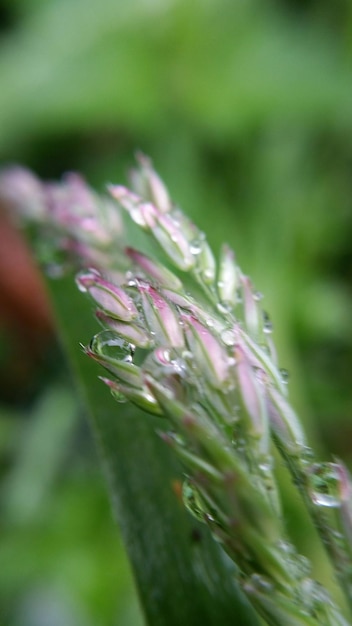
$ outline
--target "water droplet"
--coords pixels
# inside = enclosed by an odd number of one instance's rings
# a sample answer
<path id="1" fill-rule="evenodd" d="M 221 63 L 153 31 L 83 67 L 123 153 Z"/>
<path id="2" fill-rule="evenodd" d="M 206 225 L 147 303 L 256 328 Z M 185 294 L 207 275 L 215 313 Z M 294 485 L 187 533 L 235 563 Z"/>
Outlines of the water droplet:
<path id="1" fill-rule="evenodd" d="M 217 308 L 219 312 L 225 315 L 227 315 L 232 312 L 233 307 L 232 303 L 229 301 L 222 301 L 217 304 Z"/>
<path id="2" fill-rule="evenodd" d="M 131 207 L 130 210 L 130 215 L 133 221 L 138 225 L 142 227 L 145 227 L 145 220 L 143 216 L 139 207 Z"/>
<path id="3" fill-rule="evenodd" d="M 78 281 L 76 281 L 77 286 L 79 291 L 83 293 L 87 293 L 87 288 L 82 284 Z"/>
<path id="4" fill-rule="evenodd" d="M 281 368 L 280 371 L 281 382 L 284 384 L 288 384 L 289 380 L 289 373 L 287 369 Z"/>
<path id="5" fill-rule="evenodd" d="M 254 573 L 250 578 L 250 583 L 252 587 L 258 591 L 263 592 L 271 592 L 273 588 L 273 586 L 271 582 L 267 579 L 261 575 Z"/>
<path id="6" fill-rule="evenodd" d="M 135 280 L 136 286 L 142 291 L 149 291 L 150 287 L 150 283 L 146 280 L 143 279 L 139 277 L 138 280 L 136 277 Z"/>
<path id="7" fill-rule="evenodd" d="M 279 550 L 283 552 L 287 555 L 291 555 L 295 554 L 295 549 L 293 545 L 289 542 L 288 541 L 280 540 L 277 545 Z"/>
<path id="8" fill-rule="evenodd" d="M 268 334 L 272 333 L 273 329 L 273 325 L 267 312 L 263 311 L 262 316 L 263 314 L 263 332 L 267 334 Z"/>
<path id="9" fill-rule="evenodd" d="M 116 390 L 112 390 L 111 393 L 115 400 L 116 401 L 119 403 L 126 403 L 128 400 L 126 396 L 120 392 Z"/>
<path id="10" fill-rule="evenodd" d="M 108 330 L 104 330 L 93 337 L 89 346 L 91 351 L 100 356 L 105 356 L 126 362 L 132 362 L 134 348 L 131 344 L 120 337 L 112 331 Z"/>
<path id="11" fill-rule="evenodd" d="M 301 579 L 306 577 L 310 575 L 311 569 L 311 565 L 309 559 L 302 555 L 297 555 L 296 563 L 297 569 L 297 578 L 301 578 Z"/>
<path id="12" fill-rule="evenodd" d="M 221 334 L 221 338 L 223 342 L 226 346 L 231 346 L 235 345 L 236 341 L 236 335 L 232 327 L 227 329 L 223 330 Z"/>
<path id="13" fill-rule="evenodd" d="M 312 579 L 307 577 L 302 583 L 302 590 L 305 596 L 305 603 L 309 609 L 317 611 L 320 605 L 322 609 L 325 616 L 326 613 L 326 605 L 331 605 L 331 599 L 329 594 L 327 590 L 323 587 L 316 581 Z"/>
<path id="14" fill-rule="evenodd" d="M 185 378 L 188 374 L 188 368 L 186 363 L 182 358 L 179 358 L 172 360 L 171 364 L 175 373 L 182 378 Z"/>
<path id="15" fill-rule="evenodd" d="M 205 515 L 203 510 L 198 492 L 194 486 L 189 480 L 185 480 L 183 484 L 182 493 L 183 501 L 185 506 L 192 515 L 197 519 L 203 522 L 205 521 Z"/>
<path id="16" fill-rule="evenodd" d="M 215 276 L 214 274 L 214 270 L 210 268 L 207 268 L 203 270 L 202 275 L 203 278 L 206 282 L 213 281 Z"/>
<path id="17" fill-rule="evenodd" d="M 239 454 L 241 455 L 246 453 L 247 445 L 247 443 L 245 439 L 241 437 L 236 436 L 236 432 L 235 435 L 232 441 L 233 445 Z"/>
<path id="18" fill-rule="evenodd" d="M 242 289 L 241 287 L 238 287 L 236 291 L 236 303 L 239 303 L 243 302 L 243 298 Z"/>
<path id="19" fill-rule="evenodd" d="M 314 454 L 313 449 L 307 446 L 303 446 L 301 450 L 301 455 L 305 463 L 310 462 L 314 459 Z"/>
<path id="20" fill-rule="evenodd" d="M 315 463 L 308 469 L 309 473 L 310 495 L 313 503 L 319 506 L 334 508 L 341 506 L 340 489 L 340 476 L 338 470 L 338 465 L 334 463 Z"/>
<path id="21" fill-rule="evenodd" d="M 166 348 L 157 348 L 154 353 L 155 358 L 162 364 L 170 364 L 171 358 L 171 354 L 170 349 Z"/>
<path id="22" fill-rule="evenodd" d="M 84 283 L 86 281 L 80 279 L 86 278 L 88 274 L 89 275 L 95 275 L 99 277 L 101 276 L 99 272 L 96 269 L 92 268 L 88 268 L 90 269 L 81 270 L 76 276 L 75 281 L 79 291 L 83 293 L 87 293 L 88 290 Z"/>
<path id="23" fill-rule="evenodd" d="M 196 238 L 197 239 L 193 239 L 190 243 L 190 252 L 195 256 L 199 255 L 201 253 L 202 249 L 202 242 L 200 239 Z"/>
<path id="24" fill-rule="evenodd" d="M 66 269 L 63 264 L 55 263 L 49 263 L 45 265 L 44 266 L 44 271 L 46 275 L 47 276 L 52 279 L 57 279 L 61 278 L 65 275 Z M 80 289 L 80 287 L 78 284 L 78 288 Z"/>
<path id="25" fill-rule="evenodd" d="M 258 468 L 259 466 L 260 471 L 265 475 L 270 474 L 272 470 L 272 464 L 269 462 L 260 462 Z"/>
<path id="26" fill-rule="evenodd" d="M 253 293 L 253 299 L 256 301 L 260 301 L 264 298 L 263 294 L 259 291 Z"/>

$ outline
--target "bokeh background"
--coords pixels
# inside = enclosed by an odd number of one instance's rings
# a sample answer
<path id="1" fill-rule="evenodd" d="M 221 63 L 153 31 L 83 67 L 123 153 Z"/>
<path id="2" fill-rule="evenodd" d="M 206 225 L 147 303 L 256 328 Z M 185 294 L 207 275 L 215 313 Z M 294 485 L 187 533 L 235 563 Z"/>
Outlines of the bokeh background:
<path id="1" fill-rule="evenodd" d="M 0 165 L 21 162 L 46 179 L 58 178 L 67 170 L 78 170 L 101 191 L 107 181 L 124 182 L 136 148 L 150 155 L 177 201 L 205 232 L 216 251 L 224 240 L 234 247 L 241 267 L 265 296 L 265 308 L 270 312 L 281 365 L 289 370 L 291 397 L 312 438 L 318 439 L 322 458 L 329 458 L 326 450 L 352 464 L 351 384 L 352 348 L 351 306 L 352 302 L 352 2 L 348 0 L 104 0 L 3 0 L 0 4 Z M 54 319 L 30 254 L 2 210 L 0 214 L 0 466 L 1 477 L 0 560 L 0 620 L 8 626 L 136 626 L 142 623 L 129 568 L 112 518 L 92 438 L 56 337 Z M 289 498 L 286 513 L 303 551 L 308 550 L 309 534 Z"/>

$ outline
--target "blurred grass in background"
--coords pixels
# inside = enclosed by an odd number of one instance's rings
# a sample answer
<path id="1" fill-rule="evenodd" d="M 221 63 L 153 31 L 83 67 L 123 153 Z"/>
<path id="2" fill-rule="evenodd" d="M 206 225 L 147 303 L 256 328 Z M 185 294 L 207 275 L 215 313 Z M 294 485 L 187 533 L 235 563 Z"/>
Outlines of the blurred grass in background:
<path id="1" fill-rule="evenodd" d="M 101 190 L 107 181 L 124 182 L 136 148 L 149 154 L 178 202 L 206 233 L 216 251 L 224 239 L 235 248 L 241 267 L 265 295 L 265 305 L 273 321 L 281 365 L 290 371 L 291 398 L 311 434 L 318 438 L 322 448 L 352 463 L 352 434 L 350 375 L 352 364 L 352 327 L 350 317 L 352 297 L 352 2 L 348 0 L 202 0 L 100 0 L 99 4 L 80 0 L 7 0 L 0 3 L 0 163 L 22 162 L 45 178 L 56 178 L 69 169 L 80 171 Z M 116 535 L 92 443 L 51 330 L 50 312 L 20 241 L 13 233 L 10 246 L 7 221 L 2 217 L 0 236 L 0 353 L 1 383 L 0 426 L 1 500 L 0 581 L 1 621 L 8 626 L 124 626 L 140 623 L 128 568 Z M 301 522 L 297 531 L 302 549 L 307 549 L 310 535 Z M 297 525 L 294 502 L 286 502 L 292 528 Z"/>

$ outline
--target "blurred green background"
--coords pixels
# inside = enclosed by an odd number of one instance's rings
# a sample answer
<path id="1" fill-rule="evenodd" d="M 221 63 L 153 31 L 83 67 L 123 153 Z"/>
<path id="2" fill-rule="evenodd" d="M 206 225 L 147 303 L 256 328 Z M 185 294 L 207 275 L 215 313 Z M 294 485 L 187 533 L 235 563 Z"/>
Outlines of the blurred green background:
<path id="1" fill-rule="evenodd" d="M 270 312 L 281 365 L 289 370 L 291 398 L 312 436 L 319 439 L 322 458 L 328 458 L 326 450 L 350 463 L 352 459 L 351 391 L 352 342 L 351 308 L 352 300 L 352 1 L 346 0 L 112 0 L 3 0 L 0 5 L 0 164 L 22 162 L 46 179 L 58 178 L 67 170 L 79 170 L 101 191 L 107 181 L 124 182 L 136 148 L 150 155 L 176 200 L 204 231 L 217 251 L 224 239 L 234 247 L 241 267 L 265 295 L 265 308 Z M 0 620 L 6 626 L 133 626 L 142 623 L 130 574 L 111 514 L 90 433 L 54 334 L 50 310 L 19 239 L 9 246 L 8 227 L 2 213 L 0 238 L 0 460 L 1 482 L 0 557 Z M 287 502 L 288 520 L 304 551 L 310 534 L 295 516 L 295 503 Z"/>

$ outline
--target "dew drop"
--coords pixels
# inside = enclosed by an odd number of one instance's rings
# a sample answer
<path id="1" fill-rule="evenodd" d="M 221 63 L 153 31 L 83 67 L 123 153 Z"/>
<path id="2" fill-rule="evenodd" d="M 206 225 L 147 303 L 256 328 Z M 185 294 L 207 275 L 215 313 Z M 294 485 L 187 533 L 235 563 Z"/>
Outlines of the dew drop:
<path id="1" fill-rule="evenodd" d="M 136 224 L 142 227 L 145 227 L 146 223 L 141 211 L 139 207 L 131 207 L 129 212 L 132 219 Z"/>
<path id="2" fill-rule="evenodd" d="M 305 463 L 311 463 L 314 458 L 314 453 L 312 449 L 308 446 L 303 446 L 301 450 L 301 454 L 302 458 Z"/>
<path id="3" fill-rule="evenodd" d="M 304 578 L 310 575 L 311 569 L 311 567 L 309 559 L 302 555 L 297 555 L 296 563 L 297 567 L 297 578 Z"/>
<path id="4" fill-rule="evenodd" d="M 243 302 L 243 298 L 242 289 L 241 287 L 238 287 L 236 291 L 236 302 L 239 303 Z"/>
<path id="5" fill-rule="evenodd" d="M 268 334 L 272 333 L 273 329 L 273 325 L 267 312 L 263 311 L 263 332 L 267 334 Z"/>
<path id="6" fill-rule="evenodd" d="M 318 506 L 322 506 L 332 508 L 338 508 L 341 504 L 339 500 L 335 497 L 330 495 L 319 493 L 312 492 L 312 499 L 314 503 Z"/>
<path id="7" fill-rule="evenodd" d="M 197 239 L 193 239 L 190 243 L 190 252 L 195 256 L 199 255 L 201 253 L 202 249 L 202 242 L 200 239 L 196 238 Z"/>
<path id="8" fill-rule="evenodd" d="M 255 589 L 261 592 L 270 592 L 274 589 L 272 583 L 261 575 L 254 573 L 250 578 L 250 582 L 254 589 Z"/>
<path id="9" fill-rule="evenodd" d="M 258 467 L 259 467 L 260 471 L 265 475 L 270 474 L 272 470 L 272 464 L 269 462 L 264 462 L 260 463 Z"/>
<path id="10" fill-rule="evenodd" d="M 185 378 L 187 374 L 187 365 L 185 361 L 181 358 L 176 358 L 171 361 L 171 365 L 174 373 L 181 377 L 181 378 Z"/>
<path id="11" fill-rule="evenodd" d="M 166 348 L 157 348 L 154 353 L 155 358 L 162 364 L 170 364 L 171 360 L 171 356 L 170 349 Z"/>
<path id="12" fill-rule="evenodd" d="M 231 302 L 229 301 L 222 301 L 218 303 L 217 304 L 217 308 L 219 312 L 225 315 L 227 315 L 230 313 L 231 313 L 233 306 Z"/>
<path id="13" fill-rule="evenodd" d="M 47 276 L 52 279 L 57 279 L 62 278 L 65 274 L 65 268 L 63 264 L 55 263 L 49 263 L 45 265 L 44 266 L 44 271 L 46 275 Z M 78 288 L 80 289 L 79 285 Z"/>
<path id="14" fill-rule="evenodd" d="M 223 342 L 226 346 L 231 346 L 235 345 L 236 341 L 236 335 L 233 329 L 229 328 L 222 331 L 221 336 L 221 338 Z"/>
<path id="15" fill-rule="evenodd" d="M 112 358 L 126 362 L 132 362 L 133 353 L 134 349 L 132 345 L 112 331 L 108 330 L 104 330 L 93 337 L 89 346 L 91 351 L 98 355 Z"/>
<path id="16" fill-rule="evenodd" d="M 337 508 L 341 506 L 340 487 L 340 476 L 338 470 L 338 465 L 334 463 L 313 464 L 309 469 L 309 473 L 310 495 L 313 503 L 318 506 L 333 508 Z"/>
<path id="17" fill-rule="evenodd" d="M 81 283 L 77 280 L 76 282 L 78 289 L 81 293 L 87 293 L 87 288 Z"/>
<path id="18" fill-rule="evenodd" d="M 281 382 L 284 384 L 288 384 L 289 380 L 289 373 L 287 369 L 281 368 L 280 371 Z"/>
<path id="19" fill-rule="evenodd" d="M 290 542 L 284 540 L 280 540 L 277 545 L 280 551 L 281 551 L 287 555 L 291 555 L 295 554 L 295 550 L 293 546 Z"/>
<path id="20" fill-rule="evenodd" d="M 80 279 L 86 278 L 88 274 L 94 274 L 98 276 L 100 276 L 99 272 L 98 272 L 94 269 L 90 268 L 87 270 L 83 270 L 79 272 L 76 276 L 75 281 L 79 291 L 83 293 L 87 293 L 88 290 L 84 283 L 85 282 Z"/>
<path id="21" fill-rule="evenodd" d="M 203 279 L 207 282 L 215 280 L 214 279 L 214 270 L 210 268 L 207 268 L 203 270 L 202 275 Z"/>
<path id="22" fill-rule="evenodd" d="M 128 400 L 126 396 L 120 392 L 115 390 L 114 390 L 110 392 L 114 398 L 117 402 L 122 404 L 127 402 Z"/>
<path id="23" fill-rule="evenodd" d="M 189 480 L 185 480 L 183 484 L 182 493 L 183 501 L 185 506 L 192 515 L 197 519 L 204 522 L 204 513 L 202 508 L 200 499 L 197 491 L 193 484 Z"/>

